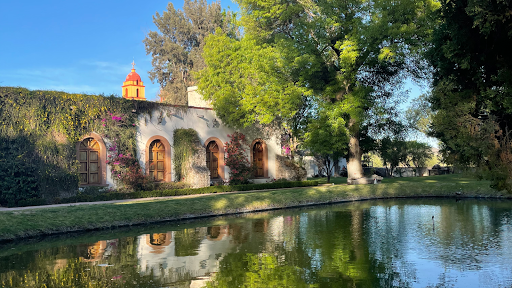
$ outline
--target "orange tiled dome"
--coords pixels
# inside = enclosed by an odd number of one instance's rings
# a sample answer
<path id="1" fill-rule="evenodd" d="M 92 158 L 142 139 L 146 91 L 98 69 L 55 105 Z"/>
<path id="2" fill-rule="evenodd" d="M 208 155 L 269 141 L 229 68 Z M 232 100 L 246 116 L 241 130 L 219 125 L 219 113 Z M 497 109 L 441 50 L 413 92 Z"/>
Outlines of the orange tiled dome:
<path id="1" fill-rule="evenodd" d="M 141 82 L 141 78 L 140 78 L 139 74 L 136 73 L 134 68 L 133 70 L 132 68 L 131 73 L 128 74 L 125 81 L 137 81 L 137 79 L 140 83 Z"/>

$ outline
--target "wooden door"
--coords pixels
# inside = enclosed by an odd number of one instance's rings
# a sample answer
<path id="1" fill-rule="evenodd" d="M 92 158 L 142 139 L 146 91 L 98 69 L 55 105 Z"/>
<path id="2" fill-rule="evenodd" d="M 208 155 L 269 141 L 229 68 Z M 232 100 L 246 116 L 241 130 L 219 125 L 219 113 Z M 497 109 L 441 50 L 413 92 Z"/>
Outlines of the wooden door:
<path id="1" fill-rule="evenodd" d="M 99 154 L 100 148 L 98 142 L 92 138 L 87 138 L 80 143 L 79 148 L 79 154 L 78 156 L 80 164 L 79 172 L 80 176 L 80 185 L 96 184 L 100 184 L 100 163 Z"/>
<path id="2" fill-rule="evenodd" d="M 150 178 L 156 181 L 164 181 L 165 179 L 165 149 L 164 145 L 158 140 L 156 140 L 151 143 L 149 150 L 149 174 Z"/>
<path id="3" fill-rule="evenodd" d="M 206 164 L 210 171 L 210 179 L 219 178 L 219 163 L 218 159 L 219 155 L 219 148 L 216 142 L 214 141 L 210 141 L 212 142 L 209 142 L 206 148 Z"/>
<path id="4" fill-rule="evenodd" d="M 256 168 L 255 175 L 255 177 L 264 177 L 264 173 L 263 150 L 263 146 L 261 142 L 257 142 L 254 144 L 253 151 L 253 162 Z"/>

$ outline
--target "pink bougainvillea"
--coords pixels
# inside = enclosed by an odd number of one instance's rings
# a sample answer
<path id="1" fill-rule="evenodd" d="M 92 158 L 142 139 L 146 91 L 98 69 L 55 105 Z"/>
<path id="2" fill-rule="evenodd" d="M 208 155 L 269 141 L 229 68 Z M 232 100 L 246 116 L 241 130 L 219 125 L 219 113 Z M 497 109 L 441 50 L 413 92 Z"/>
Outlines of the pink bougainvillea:
<path id="1" fill-rule="evenodd" d="M 231 140 L 225 143 L 226 156 L 225 157 L 225 164 L 231 169 L 229 181 L 230 185 L 247 184 L 251 181 L 248 180 L 252 177 L 254 170 L 245 152 L 249 149 L 245 139 L 245 135 L 238 132 L 236 132 L 231 135 L 227 135 Z"/>

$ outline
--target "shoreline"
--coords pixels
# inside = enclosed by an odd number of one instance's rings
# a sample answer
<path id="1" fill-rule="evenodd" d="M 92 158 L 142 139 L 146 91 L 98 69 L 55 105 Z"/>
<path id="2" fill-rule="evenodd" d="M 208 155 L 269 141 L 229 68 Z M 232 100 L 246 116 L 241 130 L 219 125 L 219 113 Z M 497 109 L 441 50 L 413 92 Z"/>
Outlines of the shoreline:
<path id="1" fill-rule="evenodd" d="M 9 208 L 0 212 L 0 242 L 8 242 L 19 239 L 107 229 L 114 229 L 119 227 L 138 226 L 146 224 L 189 220 L 239 214 L 351 202 L 405 198 L 468 198 L 510 200 L 512 196 L 489 188 L 488 182 L 461 177 L 451 176 L 439 180 L 431 178 L 420 182 L 407 181 L 374 185 L 334 185 L 294 188 L 209 194 L 123 200 L 107 203 L 89 203 L 85 204 L 71 203 L 65 206 Z"/>

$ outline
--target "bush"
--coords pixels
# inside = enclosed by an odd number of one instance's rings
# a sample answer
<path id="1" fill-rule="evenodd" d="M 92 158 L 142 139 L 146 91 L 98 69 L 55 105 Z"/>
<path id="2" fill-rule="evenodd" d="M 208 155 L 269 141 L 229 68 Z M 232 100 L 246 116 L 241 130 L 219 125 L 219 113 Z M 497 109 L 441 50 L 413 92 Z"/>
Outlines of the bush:
<path id="1" fill-rule="evenodd" d="M 235 132 L 231 135 L 227 135 L 230 137 L 230 141 L 225 143 L 226 156 L 225 165 L 229 167 L 231 171 L 230 172 L 229 184 L 231 185 L 248 184 L 255 170 L 248 159 L 245 152 L 249 149 L 245 139 L 245 135 L 239 132 Z"/>
<path id="2" fill-rule="evenodd" d="M 66 203 L 87 202 L 116 200 L 131 199 L 157 197 L 174 196 L 217 193 L 226 192 L 245 191 L 256 190 L 273 189 L 299 187 L 318 186 L 318 181 L 293 181 L 269 183 L 240 185 L 230 185 L 212 186 L 200 188 L 192 188 L 145 191 L 141 191 L 125 193 L 115 192 L 93 195 L 80 194 L 76 196 L 62 199 L 58 203 Z"/>

